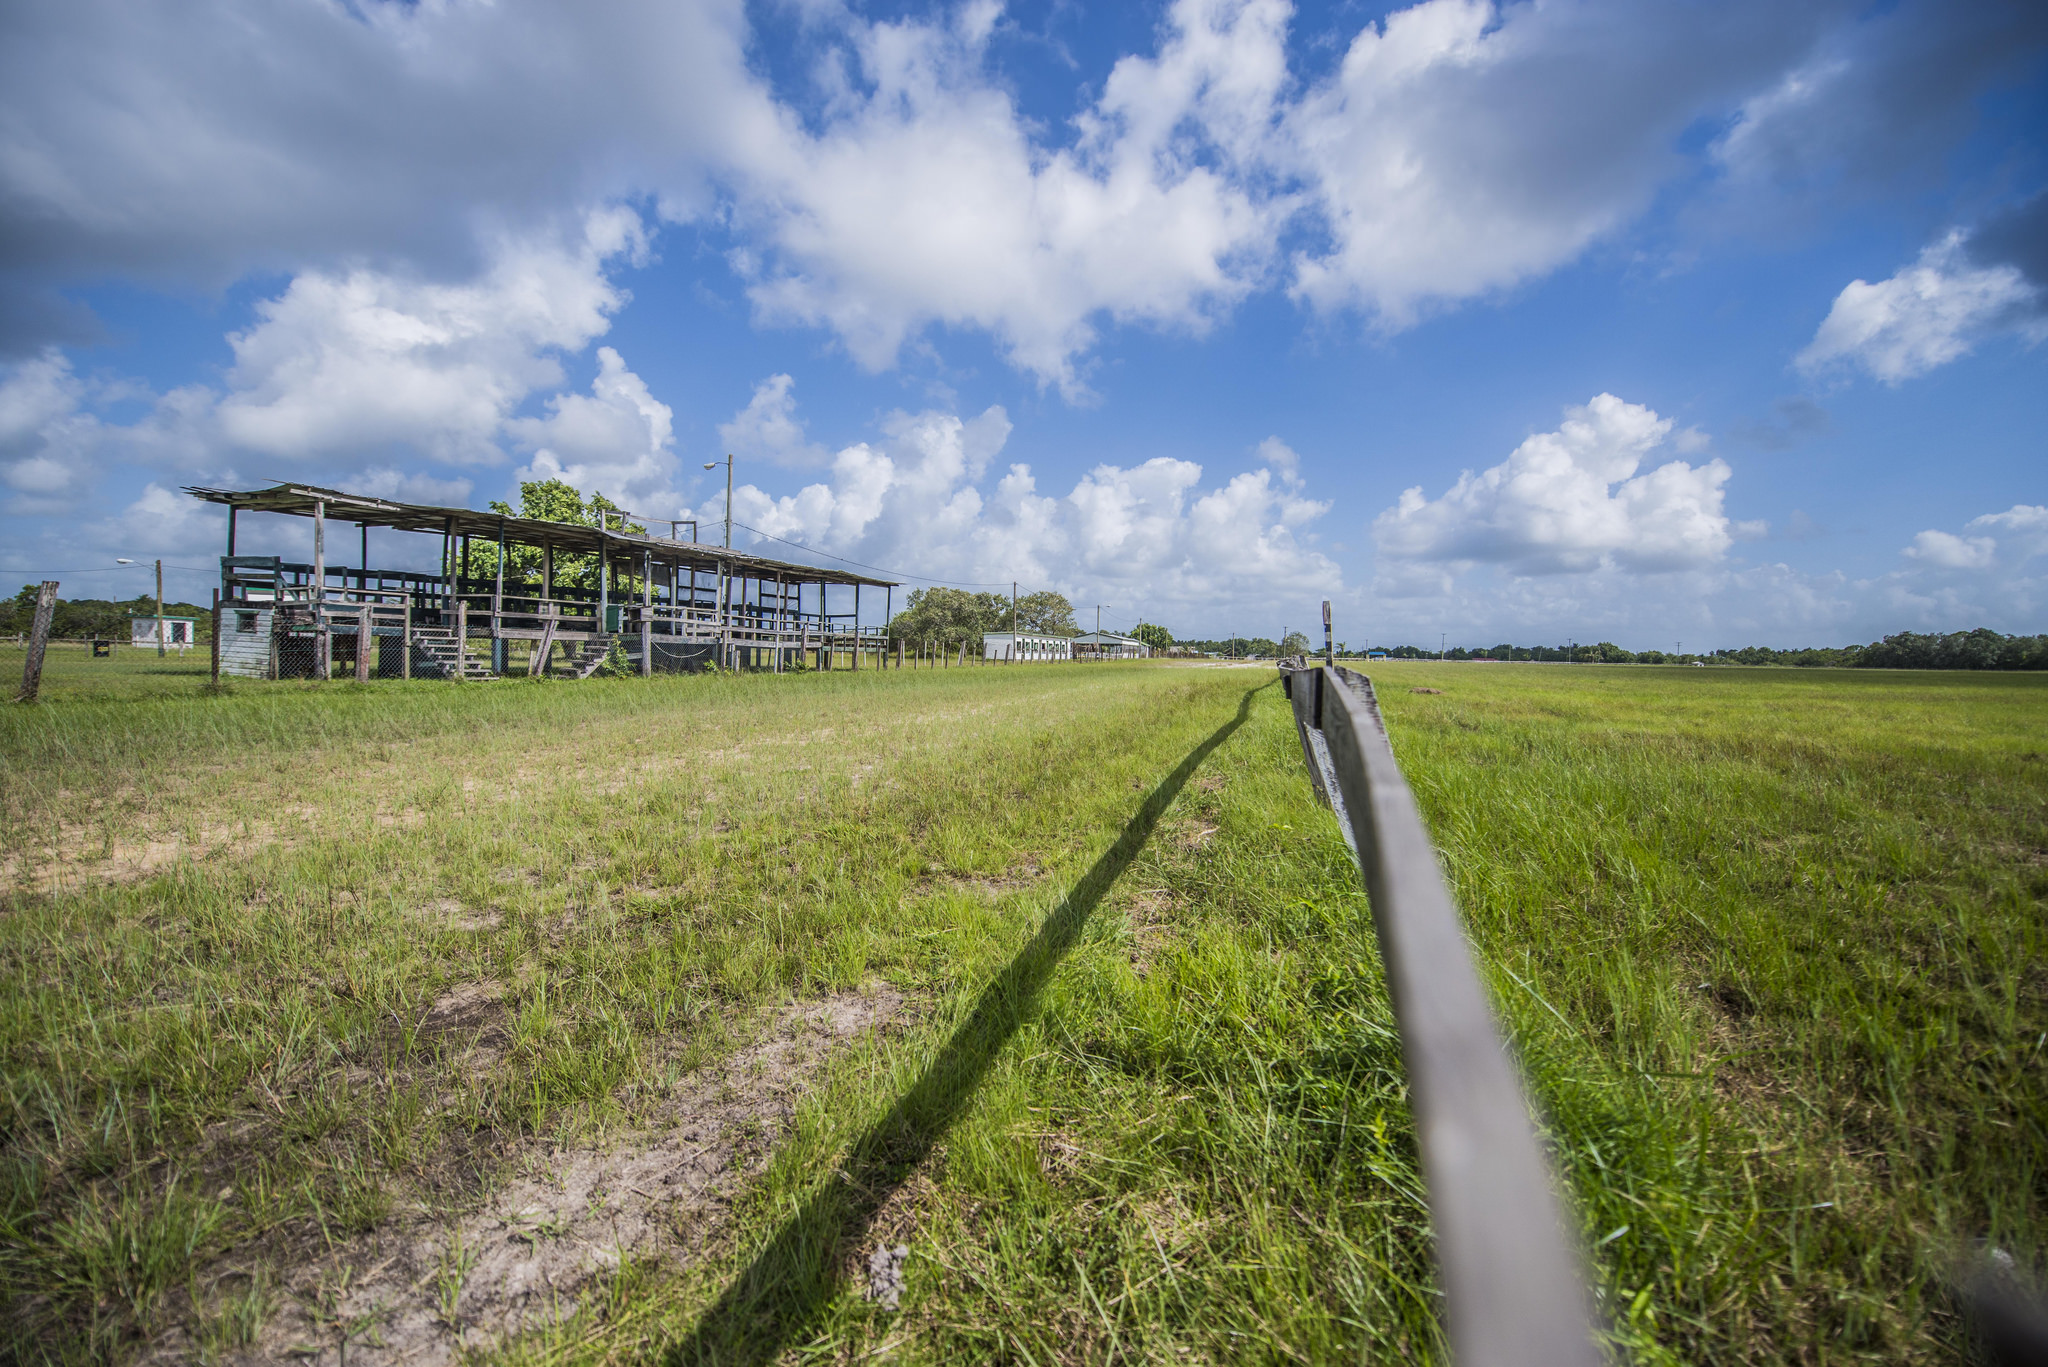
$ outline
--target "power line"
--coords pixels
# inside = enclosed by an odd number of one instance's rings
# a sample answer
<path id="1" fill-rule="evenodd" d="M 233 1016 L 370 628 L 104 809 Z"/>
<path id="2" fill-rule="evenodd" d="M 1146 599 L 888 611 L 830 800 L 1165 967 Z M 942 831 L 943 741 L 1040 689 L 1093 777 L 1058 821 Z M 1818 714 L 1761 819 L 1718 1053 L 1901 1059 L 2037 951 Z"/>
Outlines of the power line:
<path id="1" fill-rule="evenodd" d="M 941 585 L 968 588 L 1001 588 L 1010 581 L 992 582 L 950 581 L 923 576 L 855 561 L 820 550 L 798 542 L 774 535 L 735 521 L 734 526 L 769 540 L 776 541 L 845 564 L 873 571 L 880 574 L 899 575 L 903 578 Z"/>
<path id="2" fill-rule="evenodd" d="M 136 568 L 135 566 L 116 566 L 87 569 L 71 569 L 67 570 L 16 568 L 0 568 L 0 575 L 27 574 L 42 574 L 73 575 L 124 571 Z M 188 572 L 203 573 L 213 572 L 213 567 L 189 567 L 166 564 L 165 568 Z"/>

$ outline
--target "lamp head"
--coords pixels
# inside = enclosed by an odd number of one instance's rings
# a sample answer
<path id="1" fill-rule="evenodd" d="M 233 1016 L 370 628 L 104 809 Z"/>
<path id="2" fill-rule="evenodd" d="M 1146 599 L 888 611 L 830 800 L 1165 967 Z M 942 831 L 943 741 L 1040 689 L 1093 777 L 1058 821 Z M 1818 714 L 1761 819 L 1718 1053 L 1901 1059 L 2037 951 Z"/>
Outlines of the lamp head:
<path id="1" fill-rule="evenodd" d="M 718 462 L 712 462 L 704 463 L 703 468 L 708 471 L 715 469 Z"/>
<path id="2" fill-rule="evenodd" d="M 129 565 L 136 562 L 130 558 L 117 558 L 116 563 L 122 565 Z"/>

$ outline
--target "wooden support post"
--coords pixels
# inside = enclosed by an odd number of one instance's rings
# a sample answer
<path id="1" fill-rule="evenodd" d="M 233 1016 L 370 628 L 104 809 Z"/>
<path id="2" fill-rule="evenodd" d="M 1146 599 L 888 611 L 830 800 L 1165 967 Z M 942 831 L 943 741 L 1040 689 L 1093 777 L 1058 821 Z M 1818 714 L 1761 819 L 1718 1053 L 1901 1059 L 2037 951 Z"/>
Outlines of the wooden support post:
<path id="1" fill-rule="evenodd" d="M 640 673 L 643 678 L 652 676 L 652 565 L 650 553 L 643 553 L 642 596 L 642 609 L 639 635 L 641 651 Z"/>
<path id="2" fill-rule="evenodd" d="M 366 601 L 359 609 L 356 651 L 355 678 L 358 683 L 368 683 L 370 676 L 370 664 L 371 652 L 374 646 L 373 609 Z"/>
<path id="3" fill-rule="evenodd" d="M 213 590 L 210 631 L 211 635 L 210 654 L 210 683 L 217 687 L 219 683 L 220 663 L 220 638 L 222 617 L 220 592 L 217 588 Z"/>
<path id="4" fill-rule="evenodd" d="M 899 637 L 896 643 L 896 669 L 901 670 L 904 666 L 904 641 Z"/>
<path id="5" fill-rule="evenodd" d="M 29 638 L 22 685 L 17 699 L 23 703 L 37 700 L 49 632 L 59 589 L 59 581 L 44 581 L 39 585 Z"/>
<path id="6" fill-rule="evenodd" d="M 501 515 L 497 551 L 497 563 L 493 597 L 491 633 L 494 642 L 502 639 L 502 616 L 506 558 L 506 537 L 505 520 Z M 494 659 L 494 663 L 502 673 L 503 659 Z M 498 653 L 494 645 L 494 655 Z"/>
<path id="7" fill-rule="evenodd" d="M 411 678 L 411 666 L 413 602 L 413 594 L 409 591 L 405 594 L 403 626 L 402 630 L 401 677 L 408 680 Z"/>
<path id="8" fill-rule="evenodd" d="M 466 645 L 468 630 L 468 601 L 459 599 L 456 606 L 455 654 L 452 681 L 459 681 L 464 678 L 466 669 Z"/>

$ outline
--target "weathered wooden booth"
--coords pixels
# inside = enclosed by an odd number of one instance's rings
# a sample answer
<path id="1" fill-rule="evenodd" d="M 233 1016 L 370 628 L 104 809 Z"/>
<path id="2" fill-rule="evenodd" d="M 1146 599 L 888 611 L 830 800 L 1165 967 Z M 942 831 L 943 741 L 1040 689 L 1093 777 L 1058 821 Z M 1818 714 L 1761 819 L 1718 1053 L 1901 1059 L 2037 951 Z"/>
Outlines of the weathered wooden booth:
<path id="1" fill-rule="evenodd" d="M 331 677 L 337 666 L 352 666 L 354 677 L 487 677 L 512 672 L 514 655 L 524 656 L 519 672 L 587 678 L 618 648 L 639 674 L 718 666 L 729 669 L 862 668 L 882 663 L 886 628 L 860 622 L 860 589 L 882 589 L 891 608 L 895 582 L 773 559 L 678 537 L 682 523 L 670 523 L 668 538 L 625 530 L 626 515 L 607 513 L 604 527 L 552 522 L 466 509 L 409 504 L 305 485 L 281 484 L 255 491 L 188 488 L 186 493 L 229 509 L 216 638 L 222 673 L 254 677 Z M 244 524 L 249 513 L 304 517 L 313 523 L 312 563 L 247 553 Z M 437 570 L 372 567 L 370 530 L 387 529 L 439 538 Z M 352 531 L 358 553 L 353 566 L 330 554 L 330 546 Z"/>

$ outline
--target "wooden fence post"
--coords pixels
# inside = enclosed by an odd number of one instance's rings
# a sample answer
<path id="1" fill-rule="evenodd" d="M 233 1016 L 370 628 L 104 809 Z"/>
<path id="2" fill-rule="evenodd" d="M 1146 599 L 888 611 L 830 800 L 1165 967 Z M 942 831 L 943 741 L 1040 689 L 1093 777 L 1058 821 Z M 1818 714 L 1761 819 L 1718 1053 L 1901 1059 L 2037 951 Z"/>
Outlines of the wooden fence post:
<path id="1" fill-rule="evenodd" d="M 31 703 L 37 699 L 47 643 L 60 581 L 43 581 L 39 586 L 29 639 L 22 686 L 17 700 Z"/>
<path id="2" fill-rule="evenodd" d="M 401 677 L 407 680 L 411 679 L 411 667 L 413 594 L 408 588 L 404 601 L 404 613 L 402 629 Z"/>
<path id="3" fill-rule="evenodd" d="M 464 676 L 466 669 L 466 647 L 468 623 L 468 604 L 466 600 L 458 601 L 456 614 L 455 651 L 454 669 L 451 681 L 460 681 Z"/>
<path id="4" fill-rule="evenodd" d="M 366 602 L 359 612 L 355 673 L 357 683 L 368 683 L 370 675 L 370 654 L 375 642 L 371 607 Z"/>
<path id="5" fill-rule="evenodd" d="M 212 592 L 210 662 L 210 682 L 213 686 L 218 687 L 220 674 L 220 650 L 222 617 L 220 591 L 216 588 Z"/>

